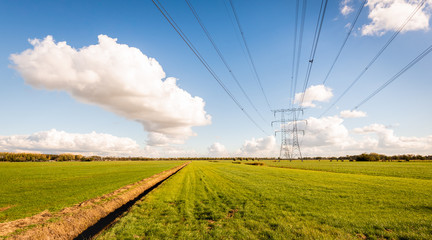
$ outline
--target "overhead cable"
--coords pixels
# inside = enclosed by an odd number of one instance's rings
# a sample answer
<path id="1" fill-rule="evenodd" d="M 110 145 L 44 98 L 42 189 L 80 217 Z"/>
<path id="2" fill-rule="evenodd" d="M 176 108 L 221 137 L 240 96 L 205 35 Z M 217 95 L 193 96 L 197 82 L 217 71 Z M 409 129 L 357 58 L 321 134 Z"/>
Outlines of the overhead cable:
<path id="1" fill-rule="evenodd" d="M 294 76 L 296 59 L 297 41 L 298 24 L 299 6 L 299 0 L 296 0 L 296 9 L 295 20 L 294 33 L 293 50 L 293 54 L 291 70 L 291 83 L 290 94 L 292 98 L 291 103 L 291 105 L 294 100 L 295 96 L 294 97 L 295 91 L 293 91 L 294 87 Z"/>
<path id="2" fill-rule="evenodd" d="M 301 21 L 300 25 L 299 36 L 299 42 L 296 57 L 297 57 L 296 61 L 296 65 L 294 79 L 294 86 L 292 89 L 292 93 L 293 99 L 292 103 L 294 102 L 295 98 L 295 94 L 297 86 L 298 76 L 299 66 L 301 53 L 303 38 L 304 27 L 305 17 L 307 5 L 307 1 L 305 0 L 303 0 L 302 9 Z"/>
<path id="3" fill-rule="evenodd" d="M 249 48 L 245 37 L 236 11 L 234 6 L 232 2 L 232 0 L 229 0 L 232 10 L 234 14 L 235 19 L 241 35 L 242 39 L 248 55 L 250 62 L 252 65 L 253 70 L 254 74 L 255 77 L 258 82 L 260 88 L 267 104 L 269 109 L 271 109 L 271 106 L 268 99 L 263 87 L 254 62 Z"/>
<path id="4" fill-rule="evenodd" d="M 396 37 L 404 28 L 407 24 L 418 11 L 424 4 L 427 0 L 422 0 L 417 6 L 414 10 L 405 21 L 392 36 L 387 42 L 374 57 L 363 70 L 354 80 L 334 102 L 319 116 L 321 117 L 325 114 L 333 107 L 334 107 L 337 102 L 339 102 L 342 97 L 353 87 L 355 83 L 359 81 L 359 80 L 364 74 L 372 65 L 384 51 Z"/>
<path id="5" fill-rule="evenodd" d="M 355 17 L 345 38 L 331 66 L 322 84 L 325 84 L 336 63 L 342 51 L 346 44 L 348 39 L 351 34 L 358 19 L 360 15 L 360 14 L 364 8 L 365 4 L 367 0 L 363 0 L 363 1 L 360 7 L 357 12 Z"/>
<path id="6" fill-rule="evenodd" d="M 227 94 L 247 117 L 252 123 L 266 135 L 270 135 L 261 128 L 256 122 L 246 111 L 234 96 L 224 84 L 210 66 L 205 60 L 180 28 L 159 1 L 160 0 L 151 0 L 157 8 L 178 34 L 187 45 L 194 54 L 204 66 L 223 89 Z"/>
<path id="7" fill-rule="evenodd" d="M 386 87 L 399 77 L 406 71 L 416 64 L 418 62 L 428 54 L 432 51 L 432 45 L 426 49 L 419 55 L 415 58 L 408 64 L 386 82 L 378 88 L 363 100 L 357 105 L 355 106 L 353 110 L 358 109 L 358 108 L 369 100 L 376 95 Z"/>
<path id="8" fill-rule="evenodd" d="M 322 1 L 321 5 L 318 19 L 315 31 L 313 44 L 308 63 L 305 80 L 303 88 L 303 92 L 299 107 L 300 106 L 302 106 L 304 99 L 310 76 L 312 69 L 312 67 L 318 44 L 322 27 L 326 11 L 328 0 L 324 0 L 326 1 Z"/>
<path id="9" fill-rule="evenodd" d="M 221 60 L 240 89 L 250 104 L 263 121 L 267 122 L 266 121 L 248 95 L 240 83 L 222 54 L 220 50 L 213 39 L 211 35 L 201 20 L 198 14 L 193 6 L 190 2 L 189 0 L 185 0 L 188 6 L 192 12 L 195 18 L 198 22 L 201 27 L 209 40 L 217 53 Z"/>

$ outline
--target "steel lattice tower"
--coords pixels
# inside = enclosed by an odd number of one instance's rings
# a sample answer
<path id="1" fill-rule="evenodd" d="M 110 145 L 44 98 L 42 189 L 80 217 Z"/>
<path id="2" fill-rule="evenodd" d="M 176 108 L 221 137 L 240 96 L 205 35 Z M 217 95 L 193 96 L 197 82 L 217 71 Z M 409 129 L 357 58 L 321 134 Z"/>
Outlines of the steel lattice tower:
<path id="1" fill-rule="evenodd" d="M 279 123 L 280 130 L 275 130 L 275 136 L 279 132 L 281 136 L 281 143 L 279 159 L 302 159 L 300 144 L 298 140 L 298 133 L 299 131 L 304 133 L 304 130 L 298 130 L 298 122 L 303 121 L 307 122 L 304 120 L 299 120 L 298 115 L 303 112 L 303 108 L 291 108 L 289 109 L 284 109 L 272 110 L 276 118 L 276 113 L 280 113 L 280 120 L 272 121 L 272 127 L 274 123 Z M 288 118 L 285 117 L 285 114 L 287 114 Z"/>

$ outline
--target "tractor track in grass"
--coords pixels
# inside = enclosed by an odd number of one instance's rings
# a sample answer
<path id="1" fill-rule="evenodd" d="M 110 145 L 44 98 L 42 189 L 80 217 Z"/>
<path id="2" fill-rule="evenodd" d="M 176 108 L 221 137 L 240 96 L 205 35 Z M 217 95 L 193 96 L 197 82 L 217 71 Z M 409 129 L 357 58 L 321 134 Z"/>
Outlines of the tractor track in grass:
<path id="1" fill-rule="evenodd" d="M 0 238 L 11 239 L 91 239 L 103 230 L 112 225 L 120 217 L 125 213 L 139 200 L 151 191 L 159 186 L 163 182 L 189 164 L 188 162 L 181 165 L 154 175 L 140 181 L 123 187 L 113 192 L 100 197 L 88 200 L 74 206 L 66 208 L 57 213 L 44 213 L 45 218 L 36 221 L 31 217 L 0 224 L 1 233 Z"/>

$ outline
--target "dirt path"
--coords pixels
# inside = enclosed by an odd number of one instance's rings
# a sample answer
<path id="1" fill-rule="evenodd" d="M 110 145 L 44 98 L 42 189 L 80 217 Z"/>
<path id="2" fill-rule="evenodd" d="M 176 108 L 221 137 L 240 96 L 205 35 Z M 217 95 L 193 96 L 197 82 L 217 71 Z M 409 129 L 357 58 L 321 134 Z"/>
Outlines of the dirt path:
<path id="1" fill-rule="evenodd" d="M 100 197 L 88 200 L 76 205 L 64 209 L 57 213 L 52 213 L 45 211 L 34 216 L 0 224 L 0 238 L 17 239 L 74 239 L 91 227 L 95 225 L 101 220 L 125 205 L 130 204 L 142 197 L 143 193 L 157 185 L 190 163 L 189 162 L 173 168 L 159 173 L 135 183 L 123 187 L 113 192 Z"/>

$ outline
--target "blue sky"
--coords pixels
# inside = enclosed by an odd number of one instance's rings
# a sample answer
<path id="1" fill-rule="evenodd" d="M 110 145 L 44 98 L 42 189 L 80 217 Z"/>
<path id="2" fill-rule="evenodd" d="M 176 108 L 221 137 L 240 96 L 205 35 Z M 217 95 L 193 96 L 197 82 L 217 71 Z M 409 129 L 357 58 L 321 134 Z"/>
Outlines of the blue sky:
<path id="1" fill-rule="evenodd" d="M 0 1 L 1 34 L 0 57 L 0 105 L 3 113 L 0 120 L 0 151 L 77 152 L 84 154 L 160 156 L 278 156 L 279 135 L 274 139 L 270 122 L 275 120 L 249 67 L 240 36 L 227 0 L 191 2 L 240 82 L 266 121 L 260 119 L 236 85 L 184 1 L 171 1 L 161 0 L 162 4 L 221 79 L 250 115 L 268 134 L 262 133 L 236 106 L 163 17 L 151 1 L 75 1 Z M 430 18 L 432 11 L 432 4 L 429 0 L 346 96 L 321 118 L 322 113 L 344 90 L 365 67 L 419 2 L 368 0 L 346 45 L 325 86 L 320 86 L 348 31 L 348 26 L 363 1 L 355 0 L 329 0 L 309 83 L 312 90 L 304 96 L 311 102 L 302 118 L 310 120 L 305 135 L 301 140 L 304 156 L 339 155 L 375 152 L 390 154 L 413 153 L 428 154 L 432 153 L 432 130 L 430 126 L 432 96 L 430 92 L 432 56 L 428 55 L 380 93 L 359 108 L 362 113 L 341 115 L 341 111 L 350 110 L 369 94 L 395 74 L 431 44 Z M 295 19 L 295 1 L 233 1 L 242 27 L 266 94 L 273 109 L 289 107 L 293 97 L 290 93 Z M 28 39 L 39 39 L 41 43 L 48 35 L 53 37 L 52 43 L 66 42 L 75 52 L 92 45 L 99 46 L 98 36 L 103 35 L 114 42 L 104 49 L 115 59 L 128 58 L 118 64 L 97 64 L 104 56 L 69 53 L 75 61 L 71 71 L 79 72 L 84 70 L 94 72 L 103 83 L 89 86 L 89 78 L 79 76 L 67 82 L 67 72 L 59 70 L 67 64 L 53 55 L 37 52 Z M 319 1 L 308 1 L 296 93 L 301 93 L 319 9 Z M 164 85 L 165 77 L 154 78 L 148 71 L 159 71 L 151 67 L 145 68 L 140 65 L 142 58 L 130 59 L 131 48 L 138 48 L 142 54 L 157 61 L 166 75 L 177 79 L 172 92 L 172 85 Z M 126 94 L 115 91 L 122 88 L 135 90 L 139 100 L 122 97 L 120 102 L 114 101 L 110 94 Z M 138 71 L 142 78 L 124 78 L 120 73 Z M 23 54 L 25 50 L 32 51 L 33 59 Z M 77 83 L 88 87 L 82 93 Z M 100 94 L 94 94 L 90 88 L 95 86 Z M 12 54 L 20 56 L 19 60 L 13 60 Z M 51 82 L 47 80 L 52 74 L 56 75 Z"/>

